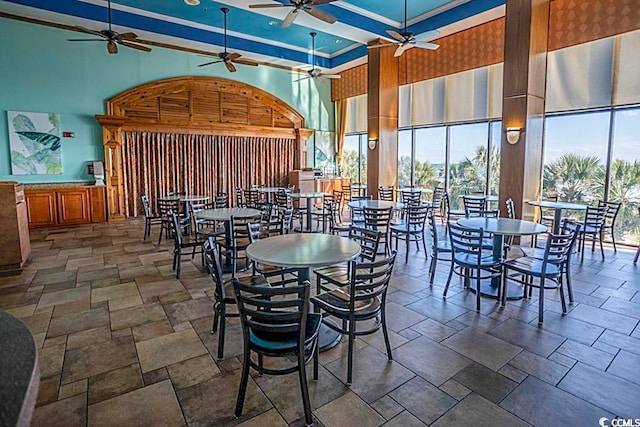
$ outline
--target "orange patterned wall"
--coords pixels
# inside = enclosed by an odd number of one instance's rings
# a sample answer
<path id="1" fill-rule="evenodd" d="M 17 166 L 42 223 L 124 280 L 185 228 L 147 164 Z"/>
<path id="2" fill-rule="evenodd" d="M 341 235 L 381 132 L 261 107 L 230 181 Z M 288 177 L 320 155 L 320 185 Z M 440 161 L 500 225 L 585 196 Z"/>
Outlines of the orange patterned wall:
<path id="1" fill-rule="evenodd" d="M 401 85 L 429 79 L 497 63 L 503 62 L 504 18 L 501 18 L 437 40 L 441 47 L 435 51 L 412 49 L 406 52 L 401 58 L 399 66 L 399 81 Z M 640 28 L 640 0 L 552 0 L 550 13 L 549 50 L 554 50 L 635 30 Z M 340 99 L 365 94 L 367 90 L 367 64 L 342 72 L 342 79 L 332 81 L 332 100 Z"/>

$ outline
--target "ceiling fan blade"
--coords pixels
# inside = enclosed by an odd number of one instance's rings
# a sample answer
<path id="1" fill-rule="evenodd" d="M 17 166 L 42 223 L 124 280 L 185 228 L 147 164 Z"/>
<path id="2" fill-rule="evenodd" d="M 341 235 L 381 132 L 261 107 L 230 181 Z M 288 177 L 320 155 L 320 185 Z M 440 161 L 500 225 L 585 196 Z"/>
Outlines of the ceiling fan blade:
<path id="1" fill-rule="evenodd" d="M 254 5 L 249 5 L 249 8 L 264 8 L 283 7 L 290 6 L 292 5 L 278 4 L 252 4 Z"/>
<path id="2" fill-rule="evenodd" d="M 418 41 L 413 43 L 416 47 L 432 50 L 435 50 L 439 48 L 440 47 L 438 44 L 427 42 L 422 42 Z"/>
<path id="3" fill-rule="evenodd" d="M 86 33 L 91 34 L 104 38 L 106 38 L 105 35 L 98 31 L 88 29 L 80 26 L 78 26 L 74 27 L 81 31 Z"/>
<path id="4" fill-rule="evenodd" d="M 387 34 L 388 34 L 395 39 L 404 43 L 405 39 L 401 34 L 394 30 L 386 30 Z"/>
<path id="5" fill-rule="evenodd" d="M 309 3 L 313 5 L 324 4 L 336 1 L 337 0 L 313 0 Z"/>
<path id="6" fill-rule="evenodd" d="M 226 56 L 226 58 L 229 60 L 235 60 L 241 57 L 241 55 L 237 53 L 231 53 Z"/>
<path id="7" fill-rule="evenodd" d="M 414 36 L 415 40 L 423 41 L 424 40 L 438 35 L 441 33 L 437 30 L 431 30 Z"/>
<path id="8" fill-rule="evenodd" d="M 258 62 L 250 60 L 244 59 L 234 59 L 233 62 L 244 65 L 253 66 L 258 66 L 259 64 Z"/>
<path id="9" fill-rule="evenodd" d="M 383 43 L 385 44 L 381 44 L 367 45 L 368 50 L 369 49 L 380 48 L 385 47 L 397 45 L 397 43 Z"/>
<path id="10" fill-rule="evenodd" d="M 335 74 L 320 74 L 319 76 L 324 78 L 333 79 L 341 79 L 341 75 Z"/>
<path id="11" fill-rule="evenodd" d="M 78 41 L 83 41 L 81 42 L 88 41 L 96 41 L 103 42 L 106 40 L 102 39 L 67 39 L 67 41 L 77 42 Z"/>
<path id="12" fill-rule="evenodd" d="M 325 12 L 316 8 L 310 7 L 306 7 L 302 9 L 310 15 L 314 17 L 330 24 L 336 23 L 337 19 L 337 18 L 332 15 Z"/>
<path id="13" fill-rule="evenodd" d="M 120 40 L 125 40 L 132 41 L 138 38 L 138 35 L 132 32 L 128 32 L 126 33 L 118 34 L 117 38 Z"/>
<path id="14" fill-rule="evenodd" d="M 109 54 L 117 54 L 118 52 L 118 50 L 116 42 L 109 40 L 107 44 L 107 49 Z"/>
<path id="15" fill-rule="evenodd" d="M 281 28 L 286 28 L 288 27 L 293 23 L 296 18 L 298 13 L 298 9 L 294 9 L 289 12 L 285 18 L 282 23 Z"/>
<path id="16" fill-rule="evenodd" d="M 234 65 L 229 61 L 224 61 L 224 63 L 227 69 L 231 72 L 236 72 L 236 69 Z"/>
<path id="17" fill-rule="evenodd" d="M 399 45 L 394 54 L 394 57 L 400 57 L 404 52 L 412 47 L 413 47 L 413 45 L 408 43 L 404 43 L 400 45 Z"/>
<path id="18" fill-rule="evenodd" d="M 294 82 L 298 82 L 309 79 L 312 77 L 310 76 L 305 76 L 303 77 L 302 77 L 296 80 L 294 80 Z"/>
<path id="19" fill-rule="evenodd" d="M 199 64 L 198 67 L 201 67 L 210 65 L 218 63 L 223 62 L 222 60 L 215 60 L 217 61 L 213 61 L 202 64 Z"/>
<path id="20" fill-rule="evenodd" d="M 126 41 L 121 41 L 117 42 L 123 46 L 142 51 L 147 52 L 151 52 L 152 49 L 145 46 L 144 46 Z"/>

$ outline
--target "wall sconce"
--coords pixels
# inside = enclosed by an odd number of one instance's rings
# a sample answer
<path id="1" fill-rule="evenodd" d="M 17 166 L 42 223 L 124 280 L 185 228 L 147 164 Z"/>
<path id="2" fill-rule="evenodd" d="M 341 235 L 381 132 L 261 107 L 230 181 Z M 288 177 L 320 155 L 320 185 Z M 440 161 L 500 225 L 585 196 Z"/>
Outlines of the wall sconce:
<path id="1" fill-rule="evenodd" d="M 519 140 L 522 129 L 517 127 L 509 127 L 507 128 L 506 129 L 506 136 L 508 143 L 512 145 L 516 144 Z"/>
<path id="2" fill-rule="evenodd" d="M 369 149 L 374 150 L 376 147 L 378 143 L 378 139 L 376 138 L 368 138 L 368 145 Z"/>
<path id="3" fill-rule="evenodd" d="M 200 4 L 200 0 L 184 0 L 184 2 L 188 5 L 192 6 L 196 6 Z"/>

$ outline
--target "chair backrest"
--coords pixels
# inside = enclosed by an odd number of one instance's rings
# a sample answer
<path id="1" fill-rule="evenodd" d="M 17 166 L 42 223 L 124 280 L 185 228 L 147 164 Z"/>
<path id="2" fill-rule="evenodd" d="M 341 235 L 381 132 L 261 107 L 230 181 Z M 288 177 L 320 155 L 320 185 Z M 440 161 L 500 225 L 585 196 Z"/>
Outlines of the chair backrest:
<path id="1" fill-rule="evenodd" d="M 562 222 L 562 226 L 561 230 L 562 234 L 568 234 L 574 231 L 574 236 L 573 241 L 570 246 L 568 255 L 567 256 L 567 262 L 569 262 L 573 252 L 573 248 L 577 240 L 577 237 L 582 226 L 582 224 L 576 220 L 571 218 L 563 218 Z"/>
<path id="2" fill-rule="evenodd" d="M 407 208 L 406 213 L 406 221 L 409 231 L 418 232 L 423 231 L 428 212 L 432 209 L 427 206 L 418 206 L 416 207 L 411 207 Z"/>
<path id="3" fill-rule="evenodd" d="M 145 194 L 141 195 L 141 200 L 144 212 L 145 217 L 149 218 L 153 216 L 148 196 Z"/>
<path id="4" fill-rule="evenodd" d="M 434 210 L 440 211 L 443 199 L 443 198 L 445 194 L 444 188 L 438 186 L 434 190 L 432 195 L 432 199 L 431 206 Z"/>
<path id="5" fill-rule="evenodd" d="M 280 208 L 289 209 L 293 208 L 293 200 L 291 196 L 291 192 L 284 189 L 276 191 L 275 197 L 275 201 L 276 205 Z"/>
<path id="6" fill-rule="evenodd" d="M 415 206 L 419 206 L 421 202 L 421 197 L 422 193 L 419 191 L 402 191 L 401 194 L 401 201 L 408 207 Z"/>
<path id="7" fill-rule="evenodd" d="M 349 309 L 352 314 L 357 311 L 368 307 L 372 305 L 377 305 L 380 310 L 384 304 L 397 253 L 394 249 L 389 257 L 377 261 L 369 262 L 364 262 L 350 261 L 350 268 L 351 275 L 350 280 L 350 288 Z"/>
<path id="8" fill-rule="evenodd" d="M 266 225 L 270 223 L 272 218 L 272 214 L 273 208 L 272 204 L 268 203 L 263 203 L 259 208 L 261 213 L 260 216 L 260 222 L 264 225 Z"/>
<path id="9" fill-rule="evenodd" d="M 278 211 L 278 224 L 279 228 L 277 231 L 281 234 L 288 234 L 292 230 L 293 226 L 293 216 L 294 212 L 292 207 L 284 209 L 280 208 Z"/>
<path id="10" fill-rule="evenodd" d="M 243 190 L 243 197 L 245 206 L 249 208 L 259 208 L 261 193 L 256 189 L 247 189 Z"/>
<path id="11" fill-rule="evenodd" d="M 170 210 L 177 214 L 180 209 L 180 202 L 177 200 L 163 200 L 159 199 L 157 203 L 158 210 L 158 214 L 165 219 L 170 219 L 169 214 Z"/>
<path id="12" fill-rule="evenodd" d="M 471 195 L 480 196 L 484 196 L 485 194 L 484 190 L 465 190 L 464 193 L 464 195 Z"/>
<path id="13" fill-rule="evenodd" d="M 437 247 L 438 239 L 438 231 L 436 222 L 436 218 L 434 213 L 432 210 L 428 210 L 427 213 L 427 222 L 432 242 L 432 247 Z"/>
<path id="14" fill-rule="evenodd" d="M 366 228 L 379 231 L 386 233 L 388 229 L 392 215 L 392 208 L 384 209 L 374 209 L 367 207 L 363 208 L 364 222 Z"/>
<path id="15" fill-rule="evenodd" d="M 223 192 L 218 192 L 214 199 L 214 204 L 215 208 L 228 208 L 229 206 L 229 196 L 228 194 Z"/>
<path id="16" fill-rule="evenodd" d="M 223 272 L 220 262 L 219 254 L 215 243 L 213 237 L 208 237 L 203 244 L 205 265 L 206 265 L 209 272 L 214 283 L 214 289 L 215 299 L 218 301 L 222 301 L 227 298 L 224 285 Z"/>
<path id="17" fill-rule="evenodd" d="M 238 218 L 230 215 L 231 235 L 232 245 L 237 246 L 239 239 L 249 239 L 249 234 L 247 228 L 247 223 L 252 221 L 251 219 L 243 218 Z"/>
<path id="18" fill-rule="evenodd" d="M 600 207 L 608 207 L 605 217 L 605 225 L 612 227 L 614 226 L 618 214 L 621 207 L 621 202 L 616 202 L 599 200 L 598 205 Z"/>
<path id="19" fill-rule="evenodd" d="M 181 225 L 180 220 L 176 213 L 171 209 L 169 209 L 168 214 L 171 221 L 171 231 L 174 238 L 174 247 L 179 247 L 183 244 L 183 239 L 181 229 Z"/>
<path id="20" fill-rule="evenodd" d="M 378 250 L 382 234 L 380 231 L 370 230 L 362 227 L 352 226 L 349 231 L 349 239 L 356 241 L 361 246 L 360 258 L 363 260 L 374 261 L 378 252 Z"/>
<path id="21" fill-rule="evenodd" d="M 351 185 L 349 184 L 342 183 L 341 188 L 342 186 L 343 199 L 347 201 L 351 201 Z"/>
<path id="22" fill-rule="evenodd" d="M 335 199 L 336 206 L 341 206 L 343 201 L 344 196 L 344 192 L 340 190 L 333 190 L 333 192 L 332 193 Z"/>
<path id="23" fill-rule="evenodd" d="M 542 271 L 546 271 L 545 267 L 548 263 L 559 266 L 568 261 L 570 253 L 580 229 L 580 224 L 576 222 L 573 226 L 569 226 L 567 222 L 564 222 L 561 234 L 549 234 L 546 241 L 545 250 L 543 261 L 543 266 Z"/>
<path id="24" fill-rule="evenodd" d="M 245 203 L 243 199 L 243 189 L 239 187 L 236 187 L 235 190 L 235 197 L 236 207 L 245 207 Z"/>
<path id="25" fill-rule="evenodd" d="M 380 186 L 378 190 L 379 192 L 379 200 L 389 201 L 393 201 L 394 199 L 394 187 L 392 186 Z"/>
<path id="26" fill-rule="evenodd" d="M 508 198 L 505 203 L 506 205 L 507 218 L 514 219 L 515 219 L 515 207 L 512 198 Z"/>
<path id="27" fill-rule="evenodd" d="M 606 215 L 608 210 L 608 206 L 587 206 L 582 229 L 586 231 L 587 227 L 595 228 L 599 230 L 603 226 L 606 219 Z"/>
<path id="28" fill-rule="evenodd" d="M 297 337 L 298 341 L 297 349 L 301 354 L 304 350 L 305 330 L 309 304 L 310 282 L 305 280 L 304 284 L 281 287 L 259 286 L 241 283 L 237 280 L 232 279 L 238 309 L 240 316 L 244 339 L 244 343 L 249 343 L 249 332 L 269 334 L 275 342 L 279 334 Z"/>
<path id="29" fill-rule="evenodd" d="M 246 222 L 247 233 L 249 238 L 250 243 L 253 243 L 263 238 L 268 237 L 268 229 L 260 222 L 253 221 L 253 222 Z"/>
<path id="30" fill-rule="evenodd" d="M 482 211 L 485 211 L 486 201 L 485 197 L 478 197 L 476 196 L 472 197 L 468 197 L 465 195 L 463 195 L 463 202 L 465 213 L 467 217 L 480 216 Z"/>
<path id="31" fill-rule="evenodd" d="M 450 242 L 454 258 L 458 254 L 469 255 L 469 262 L 475 258 L 475 263 L 478 267 L 480 266 L 482 257 L 488 253 L 486 251 L 483 255 L 483 249 L 486 249 L 485 235 L 483 229 L 472 229 L 461 227 L 450 222 L 448 225 Z"/>

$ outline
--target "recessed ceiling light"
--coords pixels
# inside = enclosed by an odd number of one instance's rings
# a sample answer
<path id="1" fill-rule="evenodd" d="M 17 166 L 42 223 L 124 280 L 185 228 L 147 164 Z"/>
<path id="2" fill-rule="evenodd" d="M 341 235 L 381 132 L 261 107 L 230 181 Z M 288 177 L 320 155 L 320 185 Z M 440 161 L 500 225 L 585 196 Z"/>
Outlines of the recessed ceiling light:
<path id="1" fill-rule="evenodd" d="M 191 6 L 196 6 L 200 4 L 200 0 L 184 0 L 184 3 Z"/>
<path id="2" fill-rule="evenodd" d="M 275 26 L 279 24 L 278 21 L 274 20 L 272 20 L 267 23 L 271 26 Z"/>
<path id="3" fill-rule="evenodd" d="M 337 39 L 336 38 L 335 43 L 338 44 L 342 43 L 342 39 Z"/>

